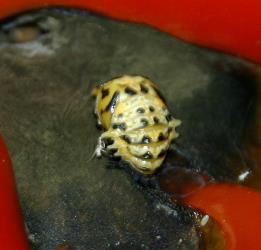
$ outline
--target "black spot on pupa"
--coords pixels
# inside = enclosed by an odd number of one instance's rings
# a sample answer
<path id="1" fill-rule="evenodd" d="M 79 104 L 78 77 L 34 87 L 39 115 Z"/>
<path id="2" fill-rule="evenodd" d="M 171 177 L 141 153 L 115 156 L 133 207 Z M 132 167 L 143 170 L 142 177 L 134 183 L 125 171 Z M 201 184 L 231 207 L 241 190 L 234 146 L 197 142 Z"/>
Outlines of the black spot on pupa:
<path id="1" fill-rule="evenodd" d="M 150 106 L 149 109 L 152 113 L 153 112 L 155 111 L 155 108 L 152 106 Z"/>
<path id="2" fill-rule="evenodd" d="M 140 108 L 137 109 L 136 112 L 141 113 L 145 113 L 145 109 L 140 107 Z"/>
<path id="3" fill-rule="evenodd" d="M 132 95 L 134 95 L 138 93 L 133 89 L 129 87 L 126 87 L 125 89 L 125 93 L 131 96 Z"/>
<path id="4" fill-rule="evenodd" d="M 103 99 L 107 96 L 109 95 L 109 89 L 102 89 L 102 99 Z"/>
<path id="5" fill-rule="evenodd" d="M 156 125 L 157 124 L 159 123 L 159 119 L 157 117 L 153 117 L 153 119 Z"/>
<path id="6" fill-rule="evenodd" d="M 153 159 L 153 156 L 151 152 L 147 151 L 142 157 L 144 159 Z"/>
<path id="7" fill-rule="evenodd" d="M 114 140 L 109 137 L 104 137 L 103 139 L 102 137 L 102 142 L 103 142 L 105 147 L 106 147 L 113 144 L 114 142 Z"/>
<path id="8" fill-rule="evenodd" d="M 121 112 L 119 115 L 118 113 L 118 118 L 124 117 L 123 116 L 123 114 Z"/>
<path id="9" fill-rule="evenodd" d="M 115 148 L 113 148 L 108 150 L 107 149 L 107 153 L 111 156 L 112 156 L 119 150 Z"/>
<path id="10" fill-rule="evenodd" d="M 167 114 L 165 117 L 167 121 L 168 122 L 172 120 L 173 118 L 171 114 Z"/>
<path id="11" fill-rule="evenodd" d="M 148 136 L 143 136 L 142 140 L 141 141 L 142 144 L 149 144 L 151 142 L 151 138 Z"/>
<path id="12" fill-rule="evenodd" d="M 115 129 L 119 129 L 125 131 L 126 129 L 126 124 L 124 123 L 114 123 L 113 125 L 112 123 L 112 128 Z"/>
<path id="13" fill-rule="evenodd" d="M 158 154 L 158 158 L 160 158 L 166 155 L 167 151 L 168 150 L 162 149 L 160 153 Z"/>
<path id="14" fill-rule="evenodd" d="M 122 139 L 129 144 L 131 143 L 131 138 L 130 137 L 126 135 L 122 135 L 121 138 Z"/>
<path id="15" fill-rule="evenodd" d="M 158 141 L 162 141 L 166 139 L 164 135 L 162 134 L 164 133 L 160 133 L 158 137 Z"/>
<path id="16" fill-rule="evenodd" d="M 143 127 L 149 126 L 148 125 L 149 123 L 147 119 L 143 118 L 140 120 L 140 121 Z"/>
<path id="17" fill-rule="evenodd" d="M 147 87 L 142 84 L 140 84 L 140 89 L 142 93 L 148 93 L 149 91 L 149 89 Z"/>
<path id="18" fill-rule="evenodd" d="M 173 130 L 173 128 L 169 127 L 168 129 L 168 133 L 171 133 Z"/>
<path id="19" fill-rule="evenodd" d="M 112 114 L 114 112 L 116 105 L 118 99 L 119 93 L 117 90 L 113 95 L 110 102 L 109 103 L 106 107 L 105 110 L 106 111 L 108 112 L 109 110 Z"/>

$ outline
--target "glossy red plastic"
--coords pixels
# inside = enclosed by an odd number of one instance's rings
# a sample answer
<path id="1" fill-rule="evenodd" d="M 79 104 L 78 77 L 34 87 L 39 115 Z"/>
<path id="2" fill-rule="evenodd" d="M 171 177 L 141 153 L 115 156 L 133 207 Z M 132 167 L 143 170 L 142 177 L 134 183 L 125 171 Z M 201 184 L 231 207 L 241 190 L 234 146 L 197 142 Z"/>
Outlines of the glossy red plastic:
<path id="1" fill-rule="evenodd" d="M 261 9 L 261 1 L 257 0 L 221 0 L 217 1 L 203 0 L 184 0 L 180 1 L 176 0 L 152 0 L 148 1 L 144 0 L 127 0 L 123 1 L 113 0 L 14 0 L 8 1 L 4 0 L 0 0 L 0 18 L 7 17 L 18 13 L 24 11 L 50 6 L 59 6 L 80 8 L 100 13 L 118 19 L 148 24 L 161 30 L 169 33 L 186 41 L 211 48 L 241 56 L 258 63 L 261 63 L 261 21 L 260 17 Z"/>
<path id="2" fill-rule="evenodd" d="M 0 250 L 28 250 L 29 246 L 24 228 L 24 223 L 22 218 L 19 204 L 16 192 L 16 188 L 14 178 L 11 161 L 9 157 L 8 153 L 2 138 L 0 137 Z"/>
<path id="3" fill-rule="evenodd" d="M 260 236 L 261 214 L 261 193 L 245 187 L 235 185 L 223 184 L 212 184 L 214 185 L 209 185 L 199 190 L 185 199 L 185 203 L 191 207 L 196 208 L 209 215 L 217 221 L 225 235 L 226 245 L 226 249 L 231 250 L 260 250 L 261 248 Z"/>

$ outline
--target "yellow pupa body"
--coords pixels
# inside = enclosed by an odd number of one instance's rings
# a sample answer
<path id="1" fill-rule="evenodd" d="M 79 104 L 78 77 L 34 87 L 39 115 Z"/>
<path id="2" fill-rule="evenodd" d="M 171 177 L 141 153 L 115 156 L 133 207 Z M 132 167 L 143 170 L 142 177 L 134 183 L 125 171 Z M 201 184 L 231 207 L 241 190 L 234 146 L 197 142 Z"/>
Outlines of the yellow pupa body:
<path id="1" fill-rule="evenodd" d="M 96 97 L 95 113 L 98 119 L 98 122 L 102 127 L 104 131 L 99 138 L 96 152 L 96 156 L 107 155 L 111 157 L 120 157 L 131 165 L 136 170 L 143 174 L 152 174 L 159 168 L 164 160 L 170 144 L 178 135 L 174 129 L 181 123 L 180 120 L 174 119 L 169 112 L 165 100 L 154 83 L 150 80 L 141 76 L 132 76 L 126 75 L 121 77 L 113 79 L 97 87 L 92 91 L 92 95 Z"/>

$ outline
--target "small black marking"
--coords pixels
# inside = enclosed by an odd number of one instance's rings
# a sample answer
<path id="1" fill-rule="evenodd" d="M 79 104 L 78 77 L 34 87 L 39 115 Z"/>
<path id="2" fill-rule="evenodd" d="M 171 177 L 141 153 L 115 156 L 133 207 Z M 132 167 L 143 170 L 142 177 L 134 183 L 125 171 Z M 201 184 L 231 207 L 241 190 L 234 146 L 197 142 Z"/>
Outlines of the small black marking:
<path id="1" fill-rule="evenodd" d="M 130 137 L 126 135 L 122 135 L 121 138 L 122 139 L 129 144 L 131 143 L 131 138 Z"/>
<path id="2" fill-rule="evenodd" d="M 156 125 L 157 124 L 159 123 L 159 119 L 157 117 L 153 117 L 153 119 Z"/>
<path id="3" fill-rule="evenodd" d="M 112 128 L 115 129 L 119 129 L 125 131 L 126 129 L 126 124 L 124 123 L 114 123 L 113 125 L 112 123 Z"/>
<path id="4" fill-rule="evenodd" d="M 173 118 L 171 114 L 167 114 L 165 117 L 167 121 L 168 122 L 172 120 Z"/>
<path id="5" fill-rule="evenodd" d="M 152 113 L 153 112 L 155 111 L 155 108 L 152 106 L 150 106 L 149 109 Z"/>
<path id="6" fill-rule="evenodd" d="M 173 130 L 173 128 L 169 127 L 168 129 L 168 133 L 171 133 Z"/>
<path id="7" fill-rule="evenodd" d="M 103 139 L 102 137 L 102 142 L 103 142 L 105 147 L 106 147 L 113 144 L 114 142 L 114 140 L 109 137 L 104 137 Z"/>
<path id="8" fill-rule="evenodd" d="M 153 87 L 153 88 L 157 94 L 163 102 L 166 106 L 166 100 L 159 90 L 155 87 Z"/>
<path id="9" fill-rule="evenodd" d="M 113 95 L 110 102 L 109 103 L 106 107 L 105 110 L 106 111 L 108 112 L 109 110 L 112 114 L 114 112 L 117 102 L 119 94 L 119 93 L 117 90 Z"/>
<path id="10" fill-rule="evenodd" d="M 107 150 L 107 153 L 111 156 L 115 154 L 118 150 L 119 149 L 114 148 L 110 148 L 112 149 Z"/>
<path id="11" fill-rule="evenodd" d="M 121 112 L 119 115 L 118 113 L 118 118 L 122 118 L 123 116 L 123 114 Z"/>
<path id="12" fill-rule="evenodd" d="M 163 134 L 164 133 L 160 133 L 158 137 L 158 141 L 162 141 L 167 139 L 166 138 Z"/>
<path id="13" fill-rule="evenodd" d="M 141 122 L 143 127 L 149 126 L 148 125 L 149 123 L 147 119 L 143 118 L 139 121 Z"/>
<path id="14" fill-rule="evenodd" d="M 144 159 L 153 159 L 153 155 L 152 154 L 150 151 L 148 151 L 141 157 Z"/>
<path id="15" fill-rule="evenodd" d="M 103 99 L 107 96 L 109 95 L 109 89 L 102 89 L 102 99 Z"/>
<path id="16" fill-rule="evenodd" d="M 150 92 L 149 91 L 149 89 L 145 86 L 142 84 L 140 84 L 140 88 L 141 92 L 146 93 Z"/>
<path id="17" fill-rule="evenodd" d="M 160 153 L 158 154 L 158 158 L 160 158 L 166 155 L 167 151 L 168 150 L 162 149 Z"/>
<path id="18" fill-rule="evenodd" d="M 137 92 L 133 89 L 129 87 L 126 87 L 125 89 L 125 93 L 132 96 L 133 95 L 137 94 Z"/>
<path id="19" fill-rule="evenodd" d="M 148 136 L 143 136 L 142 140 L 141 141 L 142 144 L 149 144 L 151 142 L 151 138 Z"/>
<path id="20" fill-rule="evenodd" d="M 140 108 L 137 109 L 136 112 L 141 113 L 145 113 L 145 109 L 140 107 Z"/>

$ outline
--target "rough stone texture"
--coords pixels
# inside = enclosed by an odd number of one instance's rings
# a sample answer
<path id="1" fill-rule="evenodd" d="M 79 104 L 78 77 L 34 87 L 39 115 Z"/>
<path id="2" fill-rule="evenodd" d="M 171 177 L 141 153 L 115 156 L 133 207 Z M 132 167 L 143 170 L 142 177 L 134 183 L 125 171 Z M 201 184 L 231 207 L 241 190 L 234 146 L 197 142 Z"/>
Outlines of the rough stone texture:
<path id="1" fill-rule="evenodd" d="M 123 74 L 138 74 L 148 76 L 157 83 L 165 96 L 174 115 L 183 122 L 179 129 L 180 136 L 175 147 L 191 161 L 190 167 L 203 171 L 217 179 L 234 181 L 238 169 L 229 168 L 230 157 L 239 153 L 245 129 L 253 112 L 254 95 L 250 79 L 237 75 L 244 63 L 237 59 L 184 43 L 156 30 L 140 25 L 118 22 L 86 13 L 54 10 L 44 10 L 4 23 L 1 28 L 0 39 L 0 129 L 9 147 L 14 165 L 20 199 L 34 249 L 52 249 L 56 246 L 79 249 L 200 249 L 200 242 L 196 227 L 191 219 L 179 209 L 171 216 L 145 196 L 126 172 L 120 169 L 105 167 L 112 164 L 106 159 L 91 159 L 100 132 L 95 128 L 95 120 L 92 115 L 94 103 L 90 96 L 91 88 L 99 83 Z M 34 32 L 25 37 L 17 37 L 12 30 L 29 24 L 40 32 Z"/>

